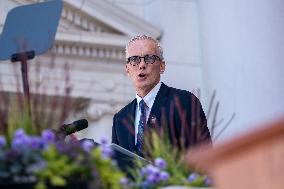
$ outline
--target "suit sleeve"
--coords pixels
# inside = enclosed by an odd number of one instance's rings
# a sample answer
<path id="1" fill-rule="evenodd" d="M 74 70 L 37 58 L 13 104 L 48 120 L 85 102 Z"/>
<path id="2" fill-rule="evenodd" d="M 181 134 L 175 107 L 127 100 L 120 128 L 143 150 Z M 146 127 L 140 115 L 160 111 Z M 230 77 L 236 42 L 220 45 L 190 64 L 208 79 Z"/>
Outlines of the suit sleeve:
<path id="1" fill-rule="evenodd" d="M 116 132 L 115 126 L 116 124 L 116 113 L 113 118 L 112 134 L 112 143 L 118 144 L 118 142 Z"/>
<path id="2" fill-rule="evenodd" d="M 178 133 L 180 138 L 183 139 L 181 143 L 184 143 L 185 147 L 192 147 L 201 143 L 207 142 L 212 143 L 209 130 L 207 127 L 207 121 L 206 117 L 202 108 L 202 106 L 198 98 L 191 93 L 187 91 L 183 91 L 183 92 L 179 94 L 175 101 L 176 103 L 176 115 L 175 122 L 179 129 Z"/>
<path id="3" fill-rule="evenodd" d="M 212 144 L 212 142 L 209 130 L 207 126 L 207 120 L 201 104 L 198 98 L 192 94 L 192 112 L 193 110 L 192 117 L 192 122 L 195 123 L 194 127 L 195 125 L 196 142 L 197 144 L 205 142 L 208 142 Z"/>

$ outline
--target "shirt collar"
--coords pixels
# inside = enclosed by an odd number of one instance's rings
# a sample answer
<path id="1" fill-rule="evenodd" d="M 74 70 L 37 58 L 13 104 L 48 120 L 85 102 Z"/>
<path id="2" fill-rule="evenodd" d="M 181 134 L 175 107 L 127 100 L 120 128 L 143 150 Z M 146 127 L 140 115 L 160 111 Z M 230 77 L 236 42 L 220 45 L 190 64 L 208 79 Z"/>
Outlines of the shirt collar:
<path id="1" fill-rule="evenodd" d="M 143 99 L 149 109 L 151 109 L 153 105 L 155 98 L 161 86 L 161 80 L 145 97 Z M 136 94 L 137 104 L 139 104 L 142 99 L 139 95 L 138 97 L 138 94 Z"/>

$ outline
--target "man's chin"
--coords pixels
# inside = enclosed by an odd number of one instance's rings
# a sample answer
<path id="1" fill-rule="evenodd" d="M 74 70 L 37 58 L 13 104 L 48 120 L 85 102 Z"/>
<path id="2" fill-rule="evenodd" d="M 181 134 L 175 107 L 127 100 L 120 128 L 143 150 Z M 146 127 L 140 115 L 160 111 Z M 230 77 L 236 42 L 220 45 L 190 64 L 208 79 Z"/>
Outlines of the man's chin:
<path id="1" fill-rule="evenodd" d="M 135 86 L 137 90 L 145 90 L 149 87 L 146 85 L 137 85 Z"/>
<path id="2" fill-rule="evenodd" d="M 134 87 L 136 87 L 136 91 L 143 91 L 148 92 L 153 88 L 154 88 L 155 85 L 147 83 L 142 83 L 144 84 L 139 84 Z"/>
<path id="3" fill-rule="evenodd" d="M 136 89 L 140 89 L 141 90 L 142 89 L 143 90 L 149 86 L 149 84 L 145 82 L 137 82 L 136 84 L 135 82 L 135 87 Z"/>
<path id="4" fill-rule="evenodd" d="M 139 80 L 141 81 L 137 81 L 135 84 L 136 88 L 144 88 L 148 86 L 150 84 L 145 80 Z"/>

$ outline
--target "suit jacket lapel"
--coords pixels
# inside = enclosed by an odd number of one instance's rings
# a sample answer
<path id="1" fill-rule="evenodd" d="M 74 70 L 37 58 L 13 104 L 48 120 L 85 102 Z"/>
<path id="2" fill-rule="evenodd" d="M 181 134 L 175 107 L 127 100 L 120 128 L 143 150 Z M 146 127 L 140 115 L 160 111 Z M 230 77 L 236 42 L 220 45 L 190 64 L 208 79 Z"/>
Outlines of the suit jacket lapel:
<path id="1" fill-rule="evenodd" d="M 135 116 L 137 100 L 135 99 L 134 99 L 131 104 L 130 109 L 128 112 L 130 112 L 130 113 L 127 118 L 128 122 L 128 124 L 133 128 L 131 128 L 133 132 L 129 131 L 128 134 L 128 142 L 130 151 L 134 151 L 135 147 Z"/>
<path id="2" fill-rule="evenodd" d="M 161 115 L 161 108 L 162 106 L 165 102 L 167 98 L 168 90 L 168 86 L 163 83 L 162 84 L 159 90 L 155 99 L 148 119 L 147 124 L 149 126 L 153 125 L 153 122 L 160 123 Z"/>
<path id="3" fill-rule="evenodd" d="M 161 108 L 167 98 L 168 92 L 168 86 L 163 83 L 162 84 L 158 92 L 153 105 L 147 121 L 147 125 L 151 125 L 151 122 L 154 120 L 152 119 L 157 119 L 157 121 L 160 121 L 161 117 Z M 131 104 L 128 111 L 131 114 L 127 115 L 126 121 L 127 119 L 128 123 L 132 128 L 134 132 L 134 135 L 130 130 L 128 133 L 128 139 L 129 149 L 130 151 L 134 151 L 135 149 L 135 115 L 136 111 L 137 101 L 138 100 L 134 99 Z"/>

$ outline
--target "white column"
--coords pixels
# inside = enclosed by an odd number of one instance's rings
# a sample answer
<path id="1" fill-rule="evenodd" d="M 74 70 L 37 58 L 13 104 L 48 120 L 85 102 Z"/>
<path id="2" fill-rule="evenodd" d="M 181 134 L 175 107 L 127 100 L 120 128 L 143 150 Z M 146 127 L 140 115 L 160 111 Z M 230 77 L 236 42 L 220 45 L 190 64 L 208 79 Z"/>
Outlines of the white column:
<path id="1" fill-rule="evenodd" d="M 207 100 L 214 89 L 217 89 L 217 98 L 220 102 L 219 118 L 229 119 L 232 113 L 236 112 L 236 118 L 226 131 L 223 134 L 222 139 L 248 130 L 255 126 L 270 120 L 278 118 L 284 115 L 284 13 L 284 0 L 201 0 L 198 1 L 200 16 L 200 23 L 202 54 L 204 67 L 204 75 L 205 87 L 207 90 Z"/>

